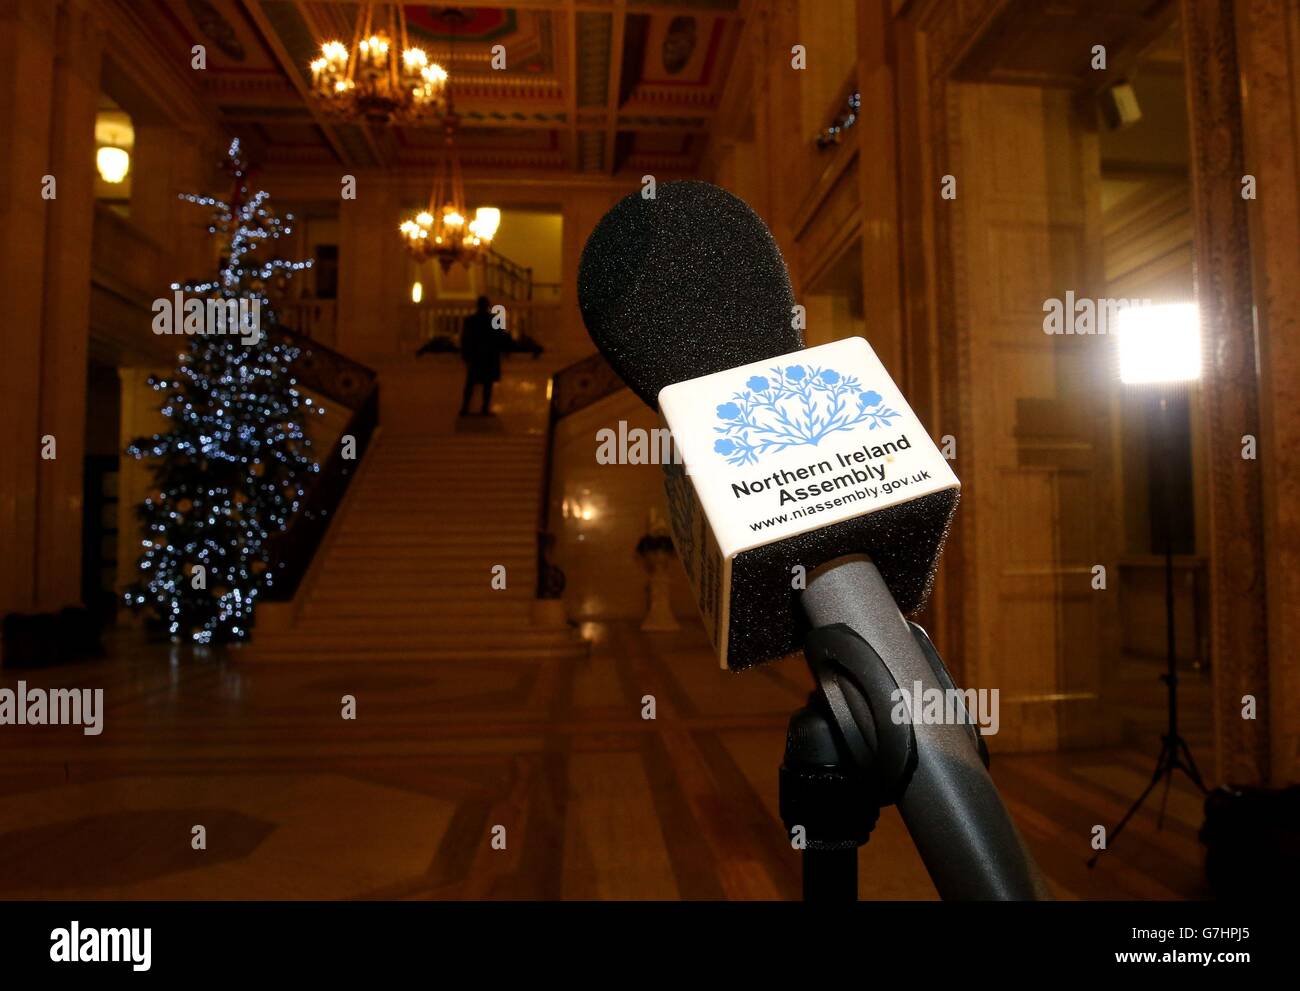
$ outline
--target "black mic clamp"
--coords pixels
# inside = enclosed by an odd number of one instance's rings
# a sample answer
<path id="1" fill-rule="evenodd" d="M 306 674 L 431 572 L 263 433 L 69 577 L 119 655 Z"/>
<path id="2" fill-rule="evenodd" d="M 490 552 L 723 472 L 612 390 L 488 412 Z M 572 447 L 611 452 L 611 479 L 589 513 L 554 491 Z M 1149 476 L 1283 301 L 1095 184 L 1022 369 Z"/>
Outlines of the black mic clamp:
<path id="1" fill-rule="evenodd" d="M 779 774 L 779 811 L 783 822 L 803 860 L 803 898 L 811 902 L 843 902 L 857 899 L 857 849 L 866 844 L 878 820 L 880 808 L 895 803 L 904 791 L 917 760 L 917 742 L 906 707 L 896 719 L 886 701 L 897 697 L 899 685 L 876 651 L 847 624 L 835 623 L 812 630 L 804 642 L 804 655 L 817 685 L 807 703 L 790 718 L 783 761 Z M 914 623 L 907 624 L 931 667 L 938 684 L 953 689 L 952 679 L 924 630 Z M 973 722 L 969 722 L 971 745 L 987 768 L 988 751 Z"/>

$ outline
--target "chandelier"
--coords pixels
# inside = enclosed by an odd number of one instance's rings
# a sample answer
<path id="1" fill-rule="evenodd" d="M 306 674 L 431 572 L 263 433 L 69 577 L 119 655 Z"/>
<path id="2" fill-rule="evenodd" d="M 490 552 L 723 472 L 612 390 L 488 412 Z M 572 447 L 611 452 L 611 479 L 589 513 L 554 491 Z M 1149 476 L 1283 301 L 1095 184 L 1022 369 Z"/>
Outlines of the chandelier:
<path id="1" fill-rule="evenodd" d="M 445 142 L 428 207 L 402 223 L 399 228 L 408 251 L 419 263 L 436 258 L 446 273 L 453 264 L 460 263 L 468 267 L 487 256 L 500 223 L 500 210 L 493 207 L 478 207 L 472 220 L 468 218 L 461 168 L 454 144 L 457 117 L 450 112 L 444 121 Z"/>
<path id="2" fill-rule="evenodd" d="M 439 64 L 430 62 L 425 50 L 409 45 L 404 7 L 399 3 L 392 7 L 384 5 L 384 12 L 377 17 L 374 2 L 367 2 L 359 14 L 350 48 L 335 40 L 322 44 L 321 55 L 310 63 L 313 93 L 324 114 L 333 118 L 382 124 L 420 122 L 440 115 L 446 108 L 445 100 L 447 73 Z"/>

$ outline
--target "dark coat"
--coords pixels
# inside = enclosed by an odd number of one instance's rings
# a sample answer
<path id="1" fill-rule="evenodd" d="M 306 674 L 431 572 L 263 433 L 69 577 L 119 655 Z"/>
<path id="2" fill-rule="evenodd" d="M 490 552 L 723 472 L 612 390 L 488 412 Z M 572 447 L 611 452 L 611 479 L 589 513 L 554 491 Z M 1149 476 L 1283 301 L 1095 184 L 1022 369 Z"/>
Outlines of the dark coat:
<path id="1" fill-rule="evenodd" d="M 470 380 L 477 382 L 496 382 L 501 378 L 500 352 L 508 348 L 508 336 L 493 327 L 491 313 L 476 313 L 465 318 L 462 329 L 461 348 L 462 357 L 467 366 Z"/>

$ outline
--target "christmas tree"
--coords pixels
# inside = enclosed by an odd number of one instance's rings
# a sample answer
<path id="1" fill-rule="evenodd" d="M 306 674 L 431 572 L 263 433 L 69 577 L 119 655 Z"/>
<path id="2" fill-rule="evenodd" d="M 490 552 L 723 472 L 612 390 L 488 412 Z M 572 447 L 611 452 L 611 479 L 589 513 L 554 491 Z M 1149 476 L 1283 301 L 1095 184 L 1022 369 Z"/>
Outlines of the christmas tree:
<path id="1" fill-rule="evenodd" d="M 247 637 L 258 597 L 272 582 L 268 552 L 270 537 L 285 529 L 300 503 L 308 475 L 318 471 L 303 424 L 307 416 L 322 411 L 298 391 L 290 367 L 299 350 L 276 332 L 276 315 L 266 292 L 311 263 L 269 257 L 271 242 L 291 233 L 292 214 L 282 220 L 268 207 L 266 191 L 249 192 L 246 165 L 236 138 L 222 167 L 234 183 L 228 201 L 187 193 L 181 199 L 214 211 L 208 232 L 219 239 L 224 254 L 215 280 L 171 284 L 178 309 L 184 309 L 184 334 L 192 335 L 173 375 L 149 378 L 151 387 L 163 395 L 161 413 L 171 421 L 167 432 L 136 439 L 126 450 L 136 458 L 158 459 L 152 467 L 157 488 L 137 510 L 145 531 L 138 580 L 125 594 L 128 605 L 153 612 L 175 639 L 188 638 L 199 644 Z M 155 314 L 166 316 L 165 299 L 155 302 Z"/>

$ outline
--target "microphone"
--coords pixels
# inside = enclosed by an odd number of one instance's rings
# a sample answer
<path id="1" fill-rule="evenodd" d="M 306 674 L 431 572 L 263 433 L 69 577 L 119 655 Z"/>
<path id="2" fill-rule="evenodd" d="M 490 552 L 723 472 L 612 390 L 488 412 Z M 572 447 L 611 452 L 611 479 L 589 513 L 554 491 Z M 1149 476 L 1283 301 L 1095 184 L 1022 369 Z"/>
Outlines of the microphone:
<path id="1" fill-rule="evenodd" d="M 903 618 L 925 604 L 957 503 L 960 483 L 866 341 L 855 337 L 804 350 L 790 280 L 778 247 L 763 221 L 738 197 L 703 181 L 659 183 L 654 199 L 635 192 L 617 203 L 597 224 L 585 246 L 578 272 L 579 307 L 593 342 L 631 389 L 666 420 L 677 455 L 664 469 L 674 540 L 722 667 L 736 672 L 788 654 L 804 645 L 812 627 L 848 626 L 897 687 L 948 690 L 953 684 L 925 635 Z M 895 799 L 942 898 L 1045 898 L 1048 892 L 995 790 L 968 724 L 919 721 L 909 726 L 916 748 Z M 894 704 L 877 682 L 862 691 L 878 728 Z M 863 734 L 882 745 L 881 730 L 863 726 Z"/>
<path id="2" fill-rule="evenodd" d="M 736 671 L 791 653 L 801 645 L 808 626 L 796 593 L 816 568 L 847 553 L 868 554 L 905 613 L 924 605 L 958 497 L 959 482 L 865 340 L 855 337 L 805 351 L 794 317 L 794 298 L 784 260 L 764 222 L 736 196 L 702 181 L 660 183 L 655 200 L 632 194 L 615 205 L 596 226 L 583 251 L 578 278 L 580 307 L 591 338 L 625 382 L 667 421 L 681 464 L 668 465 L 669 508 L 678 548 L 723 667 Z"/>
<path id="3" fill-rule="evenodd" d="M 744 202 L 724 190 L 702 181 L 660 183 L 652 201 L 633 193 L 616 204 L 595 227 L 584 248 L 578 275 L 579 306 L 590 336 L 617 374 L 651 409 L 658 410 L 658 392 L 671 383 L 799 350 L 805 343 L 790 319 L 795 300 L 785 263 L 767 227 Z"/>

